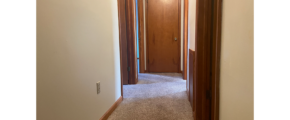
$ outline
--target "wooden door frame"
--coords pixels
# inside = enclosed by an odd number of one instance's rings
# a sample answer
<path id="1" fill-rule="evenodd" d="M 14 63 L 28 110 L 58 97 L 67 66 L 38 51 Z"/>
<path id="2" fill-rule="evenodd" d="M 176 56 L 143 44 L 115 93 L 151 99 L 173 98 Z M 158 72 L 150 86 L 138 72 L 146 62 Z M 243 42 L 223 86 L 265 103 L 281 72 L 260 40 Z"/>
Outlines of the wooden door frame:
<path id="1" fill-rule="evenodd" d="M 212 52 L 212 61 L 211 59 L 212 64 L 211 68 L 212 78 L 211 76 L 212 82 L 212 88 L 211 95 L 212 99 L 211 108 L 211 113 L 212 119 L 210 120 L 219 120 L 219 106 L 220 82 L 220 65 L 221 47 L 221 34 L 222 26 L 221 28 L 222 18 L 222 0 L 215 0 L 213 4 L 213 18 L 212 37 L 213 35 L 212 42 L 211 50 Z"/>
<path id="2" fill-rule="evenodd" d="M 120 57 L 120 61 L 121 85 L 121 94 L 123 97 L 123 78 L 122 76 L 124 67 L 130 67 L 130 69 L 128 72 L 128 84 L 135 84 L 138 82 L 137 69 L 137 62 L 136 50 L 136 33 L 135 35 L 136 27 L 135 19 L 136 15 L 136 11 L 135 6 L 136 8 L 135 1 L 133 0 L 122 0 L 124 1 L 126 6 L 125 9 L 125 13 L 122 13 L 121 12 L 119 5 L 121 0 L 118 0 L 118 14 L 119 32 L 119 41 Z M 123 47 L 121 43 L 122 43 L 121 34 L 122 27 L 126 27 L 126 35 L 128 51 L 128 66 L 123 66 L 122 61 L 123 56 L 122 55 L 122 49 Z M 126 20 L 125 24 L 121 22 L 122 17 L 123 18 L 125 17 Z M 125 16 L 123 16 L 120 15 L 124 15 L 125 14 Z"/>
<path id="3" fill-rule="evenodd" d="M 220 79 L 220 67 L 221 33 L 222 8 L 222 0 L 196 0 L 196 25 L 195 48 L 195 68 L 194 78 L 197 83 L 195 87 L 196 92 L 195 115 L 195 120 L 207 120 L 205 119 L 214 120 L 219 120 L 219 93 L 220 85 L 219 87 Z M 210 101 L 207 105 L 205 102 L 209 99 Z"/>
<path id="4" fill-rule="evenodd" d="M 184 27 L 183 36 L 183 69 L 182 73 L 184 81 L 185 80 L 187 80 L 187 66 L 188 50 L 189 50 L 188 47 L 188 0 L 184 0 L 184 20 L 183 24 L 184 22 L 183 27 L 184 25 L 183 29 Z"/>
<path id="5" fill-rule="evenodd" d="M 178 29 L 178 52 L 179 50 L 178 55 L 179 56 L 178 63 L 178 73 L 182 73 L 181 68 L 181 64 L 180 66 L 181 60 L 181 49 L 180 51 L 181 43 L 181 0 L 178 0 L 178 26 L 179 24 Z M 144 72 L 149 72 L 149 67 L 148 63 L 149 59 L 148 44 L 148 5 L 147 3 L 149 2 L 145 2 L 145 12 L 146 26 L 145 30 L 146 28 L 146 43 L 143 44 L 146 44 L 146 60 L 147 62 L 146 67 L 146 71 Z M 147 1 L 149 0 L 145 0 Z M 139 24 L 141 24 L 140 22 Z M 142 34 L 144 34 L 143 32 Z M 139 15 L 140 17 L 140 14 Z M 143 50 L 144 52 L 144 49 Z"/>
<path id="6" fill-rule="evenodd" d="M 144 73 L 146 72 L 145 67 L 145 63 L 144 59 L 145 57 L 144 52 L 145 54 L 144 49 L 144 15 L 143 11 L 144 13 L 143 7 L 144 9 L 143 4 L 144 6 L 143 1 L 144 0 L 138 0 L 138 18 L 139 28 L 138 26 L 139 30 L 138 29 L 139 33 L 139 67 L 140 73 Z"/>
<path id="7" fill-rule="evenodd" d="M 135 0 L 126 0 L 126 21 L 127 33 L 128 51 L 128 59 L 129 73 L 128 78 L 129 76 L 129 83 L 127 84 L 135 84 L 138 82 L 137 63 L 136 45 L 136 5 Z"/>
<path id="8" fill-rule="evenodd" d="M 123 82 L 124 80 L 123 75 L 124 73 L 123 68 L 127 66 L 124 66 L 123 63 L 123 58 L 122 60 L 123 56 L 122 53 L 123 49 L 122 51 L 123 46 L 122 43 L 124 42 L 121 42 L 125 39 L 122 39 L 122 33 L 126 34 L 126 30 L 125 32 L 123 31 L 122 30 L 123 27 L 126 27 L 126 24 L 122 23 L 122 19 L 125 19 L 123 15 L 123 17 L 120 15 L 126 14 L 122 12 L 121 11 L 121 7 L 120 9 L 121 4 L 121 0 L 118 0 L 118 16 L 119 32 L 119 42 L 120 58 L 120 77 L 121 83 L 120 81 L 121 85 L 121 96 L 123 96 L 123 86 L 124 82 Z"/>

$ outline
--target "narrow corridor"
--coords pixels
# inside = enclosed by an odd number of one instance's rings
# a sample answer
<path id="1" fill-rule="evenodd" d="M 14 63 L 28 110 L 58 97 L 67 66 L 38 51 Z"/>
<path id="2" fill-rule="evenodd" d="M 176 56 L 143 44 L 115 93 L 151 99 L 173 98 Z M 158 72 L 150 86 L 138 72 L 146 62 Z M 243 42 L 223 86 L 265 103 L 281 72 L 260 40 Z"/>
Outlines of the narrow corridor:
<path id="1" fill-rule="evenodd" d="M 123 85 L 124 94 L 123 98 L 124 98 L 122 102 L 111 115 L 107 120 L 193 120 L 192 113 L 192 109 L 187 97 L 186 90 L 186 81 L 182 79 L 181 73 L 158 73 L 152 74 L 144 73 L 140 73 L 138 77 L 140 81 L 135 85 Z"/>

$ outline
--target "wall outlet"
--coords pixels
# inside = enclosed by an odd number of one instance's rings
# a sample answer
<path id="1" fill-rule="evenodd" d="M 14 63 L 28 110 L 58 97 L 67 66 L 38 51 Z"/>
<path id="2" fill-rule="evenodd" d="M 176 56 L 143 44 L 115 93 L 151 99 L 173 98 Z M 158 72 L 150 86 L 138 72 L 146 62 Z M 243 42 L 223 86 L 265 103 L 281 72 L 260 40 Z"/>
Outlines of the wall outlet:
<path id="1" fill-rule="evenodd" d="M 98 81 L 97 84 L 97 94 L 101 93 L 100 92 L 100 81 Z"/>

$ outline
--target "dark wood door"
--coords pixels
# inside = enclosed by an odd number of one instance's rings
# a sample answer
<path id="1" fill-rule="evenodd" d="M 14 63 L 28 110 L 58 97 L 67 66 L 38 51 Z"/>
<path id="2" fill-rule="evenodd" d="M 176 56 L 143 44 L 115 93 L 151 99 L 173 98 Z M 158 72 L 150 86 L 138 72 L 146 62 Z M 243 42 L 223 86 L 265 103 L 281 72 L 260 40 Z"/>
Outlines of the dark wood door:
<path id="1" fill-rule="evenodd" d="M 180 4 L 179 6 L 180 0 L 147 0 L 147 56 L 148 72 L 179 72 L 180 64 L 180 35 L 179 31 L 180 27 L 179 22 L 179 10 Z"/>

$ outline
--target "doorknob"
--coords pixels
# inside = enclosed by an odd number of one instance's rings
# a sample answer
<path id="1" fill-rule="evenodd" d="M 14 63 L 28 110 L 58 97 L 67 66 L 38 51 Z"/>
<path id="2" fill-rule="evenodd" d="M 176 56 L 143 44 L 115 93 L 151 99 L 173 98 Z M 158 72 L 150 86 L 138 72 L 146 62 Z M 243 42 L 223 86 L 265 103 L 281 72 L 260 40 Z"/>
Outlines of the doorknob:
<path id="1" fill-rule="evenodd" d="M 174 40 L 177 41 L 177 38 L 175 36 Z"/>

